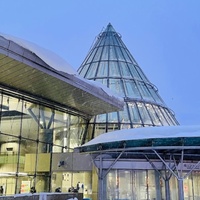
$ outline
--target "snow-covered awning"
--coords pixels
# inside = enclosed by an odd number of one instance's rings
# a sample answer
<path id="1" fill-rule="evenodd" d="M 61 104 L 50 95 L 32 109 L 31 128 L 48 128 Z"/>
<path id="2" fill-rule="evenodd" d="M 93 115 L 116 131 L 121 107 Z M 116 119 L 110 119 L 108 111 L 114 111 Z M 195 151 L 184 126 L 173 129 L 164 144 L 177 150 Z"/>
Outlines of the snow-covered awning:
<path id="1" fill-rule="evenodd" d="M 116 96 L 109 90 L 104 88 L 104 86 L 98 85 L 82 78 L 75 71 L 66 61 L 55 54 L 38 46 L 38 45 L 31 43 L 15 37 L 2 34 L 0 37 L 0 85 L 4 90 L 17 92 L 26 96 L 26 95 L 34 99 L 41 100 L 52 103 L 56 106 L 63 107 L 72 112 L 77 113 L 86 117 L 90 117 L 94 115 L 111 112 L 124 109 L 123 108 L 124 103 L 122 98 Z M 59 70 L 64 68 L 65 72 Z"/>
<path id="2" fill-rule="evenodd" d="M 106 152 L 121 151 L 129 149 L 134 150 L 157 149 L 173 149 L 181 147 L 188 149 L 192 149 L 196 147 L 200 148 L 200 126 L 163 126 L 161 127 L 147 127 L 128 129 L 124 129 L 117 131 L 105 133 L 100 135 L 92 140 L 81 146 L 76 148 L 76 151 L 88 153 L 95 153 Z"/>

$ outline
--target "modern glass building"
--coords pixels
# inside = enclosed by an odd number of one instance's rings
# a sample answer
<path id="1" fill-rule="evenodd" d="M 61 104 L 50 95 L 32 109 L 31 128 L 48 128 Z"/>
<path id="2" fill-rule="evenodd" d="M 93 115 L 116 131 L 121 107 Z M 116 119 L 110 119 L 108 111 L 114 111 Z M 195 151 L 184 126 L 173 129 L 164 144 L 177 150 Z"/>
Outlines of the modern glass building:
<path id="1" fill-rule="evenodd" d="M 121 39 L 121 35 L 114 30 L 113 26 L 109 23 L 107 27 L 98 35 L 87 56 L 78 70 L 79 74 L 85 78 L 99 82 L 105 85 L 118 95 L 124 98 L 125 105 L 123 111 L 119 111 L 98 115 L 92 118 L 88 125 L 88 138 L 84 141 L 90 141 L 77 148 L 77 151 L 90 154 L 94 163 L 98 170 L 99 200 L 105 199 L 110 200 L 122 199 L 127 200 L 167 200 L 200 199 L 200 194 L 198 188 L 200 182 L 199 169 L 200 158 L 198 153 L 200 144 L 199 141 L 200 127 L 181 127 L 176 119 L 174 114 L 166 105 L 158 93 L 158 89 L 148 79 Z"/>
<path id="2" fill-rule="evenodd" d="M 56 187 L 60 186 L 65 193 L 73 184 L 75 187 L 78 181 L 84 182 L 86 187 L 91 191 L 91 180 L 92 167 L 87 157 L 72 154 L 73 148 L 81 145 L 87 133 L 86 125 L 92 116 L 102 113 L 117 111 L 123 108 L 123 100 L 110 94 L 100 86 L 82 78 L 61 58 L 49 51 L 29 42 L 13 37 L 6 35 L 1 35 L 0 38 L 0 185 L 4 188 L 3 195 L 12 195 L 18 193 L 26 193 L 30 191 L 30 187 L 34 186 L 37 192 L 45 192 L 54 191 Z M 65 72 L 56 70 L 57 67 L 65 68 Z M 77 163 L 77 158 L 80 163 L 82 164 Z"/>
<path id="3" fill-rule="evenodd" d="M 200 198 L 198 187 L 200 183 L 200 154 L 199 150 L 200 144 L 200 127 L 180 127 L 173 113 L 166 105 L 158 93 L 157 89 L 147 78 L 122 41 L 120 36 L 109 23 L 107 28 L 100 34 L 83 63 L 78 70 L 79 74 L 60 57 L 34 44 L 17 38 L 2 34 L 0 36 L 0 185 L 4 188 L 3 195 L 12 195 L 18 193 L 27 193 L 33 185 L 37 192 L 54 192 L 56 187 L 61 187 L 63 192 L 67 192 L 70 187 L 79 184 L 81 193 L 87 198 L 94 200 L 173 200 L 191 199 L 196 200 Z M 61 67 L 66 71 L 55 70 Z"/>
<path id="4" fill-rule="evenodd" d="M 108 132 L 121 129 L 154 126 L 166 126 L 179 125 L 173 113 L 166 105 L 158 93 L 156 86 L 151 83 L 146 76 L 121 39 L 121 35 L 114 30 L 113 26 L 109 23 L 105 30 L 99 34 L 84 61 L 78 70 L 79 74 L 85 78 L 100 82 L 108 87 L 118 95 L 124 98 L 125 103 L 123 111 L 113 112 L 95 116 L 90 121 L 88 140 L 94 138 L 102 133 Z"/>

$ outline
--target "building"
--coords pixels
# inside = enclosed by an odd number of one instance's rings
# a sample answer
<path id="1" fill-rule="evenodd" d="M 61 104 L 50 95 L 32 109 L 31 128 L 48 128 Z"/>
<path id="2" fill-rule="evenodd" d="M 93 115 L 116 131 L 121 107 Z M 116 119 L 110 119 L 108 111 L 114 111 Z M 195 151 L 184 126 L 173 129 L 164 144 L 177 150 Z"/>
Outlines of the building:
<path id="1" fill-rule="evenodd" d="M 85 124 L 90 120 L 92 116 L 103 113 L 116 111 L 122 109 L 124 104 L 123 99 L 116 97 L 102 85 L 81 78 L 63 59 L 49 51 L 29 42 L 10 36 L 1 34 L 0 39 L 0 186 L 4 187 L 3 195 L 10 195 L 18 193 L 28 193 L 33 185 L 37 192 L 43 192 L 54 191 L 56 187 L 61 186 L 63 191 L 67 191 L 69 187 L 76 184 L 78 180 L 83 182 L 71 171 L 76 170 L 77 174 L 83 172 L 86 166 L 78 165 L 74 167 L 70 159 L 81 161 L 81 156 L 73 156 L 72 152 L 74 147 L 80 146 L 87 133 Z M 85 183 L 89 181 L 90 177 L 87 172 L 83 174 Z M 60 66 L 64 67 L 66 72 L 55 70 Z M 87 162 L 87 157 L 84 156 L 83 162 Z M 88 170 L 92 171 L 91 166 L 85 170 Z M 68 173 L 62 173 L 68 171 Z"/>
<path id="2" fill-rule="evenodd" d="M 88 140 L 94 138 L 102 133 L 121 129 L 142 127 L 151 126 L 158 126 L 179 125 L 173 113 L 166 105 L 158 93 L 156 86 L 151 83 L 146 76 L 121 39 L 121 35 L 116 32 L 111 24 L 109 23 L 105 30 L 99 34 L 84 61 L 78 70 L 81 76 L 88 79 L 100 82 L 108 87 L 118 95 L 124 98 L 125 103 L 123 111 L 114 112 L 95 116 L 90 122 Z"/>
<path id="3" fill-rule="evenodd" d="M 155 86 L 150 82 L 124 44 L 120 36 L 114 29 L 110 23 L 107 27 L 99 36 L 77 73 L 60 57 L 29 42 L 13 37 L 1 34 L 0 39 L 0 144 L 0 185 L 4 188 L 3 195 L 10 195 L 29 192 L 31 187 L 35 187 L 37 192 L 53 192 L 59 186 L 66 193 L 70 187 L 78 184 L 85 197 L 102 200 L 107 199 L 111 200 L 115 199 L 134 200 L 164 199 L 168 200 L 199 199 L 200 195 L 198 188 L 200 181 L 199 170 L 200 156 L 200 127 L 184 127 L 180 126 L 173 113 L 166 105 L 160 96 Z M 65 72 L 55 70 L 61 67 L 66 68 Z"/>
<path id="4" fill-rule="evenodd" d="M 99 200 L 106 199 L 146 200 L 155 199 L 159 200 L 164 199 L 169 200 L 200 199 L 200 194 L 198 188 L 200 182 L 199 171 L 200 158 L 199 154 L 200 138 L 200 126 L 186 127 L 180 126 L 173 113 L 166 105 L 159 95 L 156 87 L 147 78 L 121 39 L 121 35 L 116 32 L 110 23 L 105 30 L 99 34 L 84 61 L 77 71 L 85 78 L 96 81 L 101 82 L 119 95 L 124 98 L 125 103 L 123 111 L 119 111 L 98 115 L 92 118 L 88 126 L 89 134 L 86 140 L 90 141 L 75 149 L 79 152 L 90 154 L 93 161 L 98 170 L 99 184 Z"/>

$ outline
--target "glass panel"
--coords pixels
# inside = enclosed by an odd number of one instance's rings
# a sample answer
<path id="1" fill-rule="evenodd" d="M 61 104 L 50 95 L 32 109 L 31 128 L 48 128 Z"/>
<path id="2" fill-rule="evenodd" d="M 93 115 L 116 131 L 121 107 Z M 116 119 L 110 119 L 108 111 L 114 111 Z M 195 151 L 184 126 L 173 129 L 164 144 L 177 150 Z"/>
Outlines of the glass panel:
<path id="1" fill-rule="evenodd" d="M 147 85 L 142 82 L 138 82 L 140 81 L 136 82 L 138 83 L 138 87 L 143 98 L 147 100 L 154 100 L 151 95 L 149 91 L 146 86 Z"/>
<path id="2" fill-rule="evenodd" d="M 91 54 L 88 60 L 87 59 L 87 63 L 90 63 L 93 59 L 96 53 L 97 49 L 96 47 L 91 53 Z"/>
<path id="3" fill-rule="evenodd" d="M 99 122 L 106 122 L 106 114 L 100 114 L 102 115 L 98 115 L 96 116 L 96 120 L 97 124 Z"/>
<path id="4" fill-rule="evenodd" d="M 114 47 L 112 46 L 108 46 L 110 47 L 110 51 L 108 52 L 110 52 L 109 56 L 110 56 L 109 60 L 117 60 L 117 56 L 116 56 Z"/>
<path id="5" fill-rule="evenodd" d="M 16 183 L 17 173 L 22 171 L 23 170 L 24 162 L 24 156 L 23 156 L 20 154 L 19 153 L 20 150 L 19 145 L 19 139 L 15 137 L 6 135 L 3 135 L 1 132 L 0 137 L 0 144 L 1 142 L 0 151 L 0 170 L 1 174 L 0 178 L 0 182 L 3 187 L 3 191 L 2 191 L 4 195 L 13 195 L 15 192 Z M 20 163 L 20 165 L 17 164 Z"/>
<path id="6" fill-rule="evenodd" d="M 142 71 L 138 66 L 136 70 L 138 71 L 138 72 L 142 80 L 148 82 L 148 80 Z"/>
<path id="7" fill-rule="evenodd" d="M 172 118 L 173 114 L 169 111 L 170 110 L 164 109 L 167 114 L 167 115 L 166 118 L 169 119 L 167 117 L 168 117 L 171 119 L 169 120 L 170 124 L 174 125 L 178 125 L 177 124 L 173 117 Z"/>
<path id="8" fill-rule="evenodd" d="M 129 69 L 131 73 L 134 78 L 140 78 L 138 73 L 136 69 L 136 68 L 137 67 L 132 64 L 128 64 L 129 68 Z"/>
<path id="9" fill-rule="evenodd" d="M 126 62 L 131 62 L 131 61 L 128 55 L 127 54 L 126 50 L 123 48 L 121 48 L 121 50 L 125 58 Z"/>
<path id="10" fill-rule="evenodd" d="M 155 175 L 155 171 L 151 170 L 148 170 L 148 178 L 147 182 L 148 186 L 148 196 L 149 198 L 147 199 L 153 199 L 151 200 L 157 199 L 156 196 L 157 196 L 156 193 L 156 188 Z"/>
<path id="11" fill-rule="evenodd" d="M 86 75 L 86 78 L 94 78 L 95 76 L 95 75 L 97 68 L 98 63 L 91 63 L 91 64 L 88 71 Z"/>
<path id="12" fill-rule="evenodd" d="M 140 94 L 138 90 L 137 85 L 136 86 L 135 82 L 129 80 L 125 80 L 124 83 L 125 83 L 124 86 L 125 84 L 126 96 L 129 97 L 136 98 L 140 98 Z"/>
<path id="13" fill-rule="evenodd" d="M 108 113 L 108 122 L 118 122 L 117 112 L 111 112 L 113 113 Z"/>
<path id="14" fill-rule="evenodd" d="M 39 111 L 39 105 L 33 104 L 29 102 L 25 101 L 23 103 L 23 110 L 25 114 L 22 118 L 22 130 L 21 128 L 22 134 L 21 132 L 22 137 L 33 139 L 35 139 L 35 141 L 38 137 L 39 127 L 40 126 L 39 121 L 40 116 Z"/>
<path id="15" fill-rule="evenodd" d="M 48 192 L 49 190 L 49 183 L 50 179 L 49 177 L 44 175 L 39 175 L 41 176 L 36 176 L 35 183 L 35 185 L 34 183 L 37 193 L 44 192 Z"/>
<path id="16" fill-rule="evenodd" d="M 139 113 L 137 107 L 135 103 L 129 103 L 128 105 L 130 112 L 131 119 L 133 123 L 141 123 L 141 121 Z"/>
<path id="17" fill-rule="evenodd" d="M 102 135 L 101 134 L 106 132 L 106 124 L 100 124 L 96 123 L 95 126 L 95 128 L 94 133 L 95 133 L 94 137 L 97 137 L 98 135 Z"/>
<path id="18" fill-rule="evenodd" d="M 114 46 L 115 45 L 119 45 L 117 38 L 118 37 L 112 37 L 113 41 Z"/>
<path id="19" fill-rule="evenodd" d="M 146 107 L 149 112 L 150 115 L 154 124 L 155 125 L 159 126 L 162 125 L 157 114 L 151 104 L 146 104 Z"/>
<path id="20" fill-rule="evenodd" d="M 54 119 L 55 115 L 54 110 L 51 109 L 46 107 L 40 106 L 40 116 L 39 121 L 40 125 L 39 140 L 45 143 L 48 143 L 43 146 L 43 150 L 42 152 L 46 153 L 51 151 L 50 146 L 51 145 L 48 145 L 53 143 L 53 137 Z"/>
<path id="21" fill-rule="evenodd" d="M 37 141 L 34 141 L 26 139 L 27 140 L 22 140 L 22 143 L 24 143 L 25 152 L 26 154 L 24 155 L 29 154 L 36 154 L 38 150 L 38 145 Z"/>
<path id="22" fill-rule="evenodd" d="M 193 195 L 193 185 L 192 181 L 193 183 L 192 176 L 189 176 L 183 180 L 183 184 L 184 194 L 184 199 L 189 199 L 187 200 L 192 199 Z M 185 174 L 187 173 L 183 173 L 183 176 L 187 175 Z"/>
<path id="23" fill-rule="evenodd" d="M 160 120 L 163 126 L 164 125 L 169 125 L 166 120 L 163 116 L 162 112 L 160 111 L 159 107 L 158 107 L 154 105 L 153 106 L 154 108 L 156 113 L 157 113 Z"/>
<path id="24" fill-rule="evenodd" d="M 129 54 L 129 56 L 131 60 L 134 65 L 137 65 L 137 63 L 133 57 L 128 50 L 127 48 L 126 51 L 128 56 Z"/>
<path id="25" fill-rule="evenodd" d="M 57 111 L 55 111 L 54 127 L 53 132 L 53 141 L 54 145 L 53 148 L 53 152 L 66 152 L 66 149 L 64 147 L 68 146 L 68 139 L 67 139 L 69 134 L 70 116 L 69 114 L 64 113 Z"/>
<path id="26" fill-rule="evenodd" d="M 144 104 L 143 103 L 139 103 L 138 101 L 137 105 L 141 116 L 141 120 L 142 119 L 144 124 L 151 124 L 152 123 L 146 108 Z"/>
<path id="27" fill-rule="evenodd" d="M 109 79 L 109 88 L 113 91 L 122 96 L 124 96 L 124 94 L 121 81 L 120 79 Z"/>
<path id="28" fill-rule="evenodd" d="M 122 56 L 121 48 L 117 47 L 114 48 L 116 48 L 117 56 L 118 60 L 123 61 L 125 61 L 123 54 Z"/>
<path id="29" fill-rule="evenodd" d="M 106 38 L 107 37 L 102 37 L 101 36 L 100 41 L 98 46 L 103 46 L 105 42 Z"/>
<path id="30" fill-rule="evenodd" d="M 109 52 L 108 54 L 109 50 L 109 46 L 104 46 L 102 55 L 101 60 L 108 60 L 108 58 Z"/>
<path id="31" fill-rule="evenodd" d="M 127 63 L 123 62 L 119 62 L 119 67 L 121 71 L 122 77 L 125 77 L 123 78 L 127 77 L 131 77 L 131 75 L 129 69 L 127 65 Z"/>
<path id="32" fill-rule="evenodd" d="M 118 64 L 117 62 L 110 62 L 109 65 L 109 76 L 112 77 L 120 77 L 120 74 Z"/>
<path id="33" fill-rule="evenodd" d="M 107 199 L 119 199 L 118 196 L 117 192 L 116 194 L 117 185 L 117 181 L 116 183 L 117 177 L 117 170 L 111 170 L 106 177 L 106 185 L 107 190 L 106 190 L 107 192 L 106 197 L 107 195 Z"/>
<path id="34" fill-rule="evenodd" d="M 193 181 L 193 185 L 194 199 L 200 199 L 200 192 L 199 188 L 200 182 L 200 175 L 199 171 L 193 171 L 192 174 Z"/>
<path id="35" fill-rule="evenodd" d="M 10 96 L 3 95 L 2 107 L 1 118 L 1 124 L 0 131 L 3 133 L 19 136 L 20 134 L 21 122 L 21 118 L 23 114 L 22 109 L 22 103 L 19 99 L 12 97 L 8 97 Z"/>
<path id="36" fill-rule="evenodd" d="M 110 132 L 121 129 L 119 128 L 119 124 L 117 123 L 113 124 L 112 122 L 112 124 L 108 124 L 107 127 L 107 132 Z"/>
<path id="37" fill-rule="evenodd" d="M 102 84 L 107 86 L 107 79 L 95 79 L 95 81 L 97 81 L 101 83 L 102 83 Z"/>
<path id="38" fill-rule="evenodd" d="M 119 195 L 118 194 L 119 198 L 117 199 L 133 199 L 132 191 L 132 187 L 131 172 L 127 170 L 119 170 L 118 175 L 119 176 L 118 179 L 119 180 L 118 183 L 118 187 L 117 187 Z"/>
<path id="39" fill-rule="evenodd" d="M 121 127 L 121 129 L 128 128 L 130 128 L 130 125 L 125 123 L 130 123 L 130 121 L 127 108 L 125 104 L 124 109 L 123 111 L 119 111 L 119 116 Z"/>
<path id="40" fill-rule="evenodd" d="M 165 108 L 164 110 L 161 106 L 160 109 L 165 119 L 168 123 L 170 125 L 174 125 L 172 121 L 170 119 L 165 111 Z"/>
<path id="41" fill-rule="evenodd" d="M 80 75 L 84 77 L 85 77 L 86 73 L 86 72 L 88 69 L 89 64 L 86 65 L 79 70 L 81 70 Z"/>
<path id="42" fill-rule="evenodd" d="M 112 45 L 111 41 L 112 43 L 111 38 L 111 36 L 110 35 L 106 37 L 105 36 L 105 41 L 104 45 Z"/>
<path id="43" fill-rule="evenodd" d="M 98 77 L 107 77 L 108 75 L 108 62 L 100 62 L 98 69 L 97 76 Z"/>
<path id="44" fill-rule="evenodd" d="M 93 60 L 94 61 L 99 61 L 99 60 L 101 56 L 103 47 L 99 47 L 97 50 L 97 51 Z"/>
<path id="45" fill-rule="evenodd" d="M 160 97 L 157 92 L 151 85 L 147 85 L 148 88 L 152 96 L 157 103 L 163 103 L 162 99 Z"/>
<path id="46" fill-rule="evenodd" d="M 150 199 L 147 196 L 147 173 L 144 169 L 143 171 L 136 170 L 135 173 L 135 183 L 137 187 L 134 189 L 136 189 L 135 192 L 137 199 L 138 200 L 145 200 Z"/>
<path id="47" fill-rule="evenodd" d="M 170 181 L 169 179 L 170 185 L 170 195 L 171 199 L 176 200 L 178 200 L 178 185 L 177 180 L 175 176 L 171 176 Z"/>

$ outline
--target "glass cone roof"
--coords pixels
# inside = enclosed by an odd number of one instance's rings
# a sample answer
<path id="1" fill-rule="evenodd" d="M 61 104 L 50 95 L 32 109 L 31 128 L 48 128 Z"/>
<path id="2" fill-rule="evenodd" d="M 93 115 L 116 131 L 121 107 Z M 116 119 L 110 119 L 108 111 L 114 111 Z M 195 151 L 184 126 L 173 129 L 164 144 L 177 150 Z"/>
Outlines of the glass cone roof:
<path id="1" fill-rule="evenodd" d="M 173 113 L 165 104 L 161 97 L 159 96 L 157 88 L 150 82 L 129 51 L 123 42 L 120 35 L 114 30 L 113 26 L 109 23 L 105 30 L 99 34 L 95 42 L 78 71 L 80 75 L 87 79 L 101 82 L 119 95 L 124 98 L 125 104 L 123 111 L 111 113 L 95 116 L 90 122 L 89 132 L 90 132 L 89 136 L 86 141 L 91 139 L 102 133 L 127 128 L 132 128 L 150 126 L 164 126 L 179 125 Z"/>

